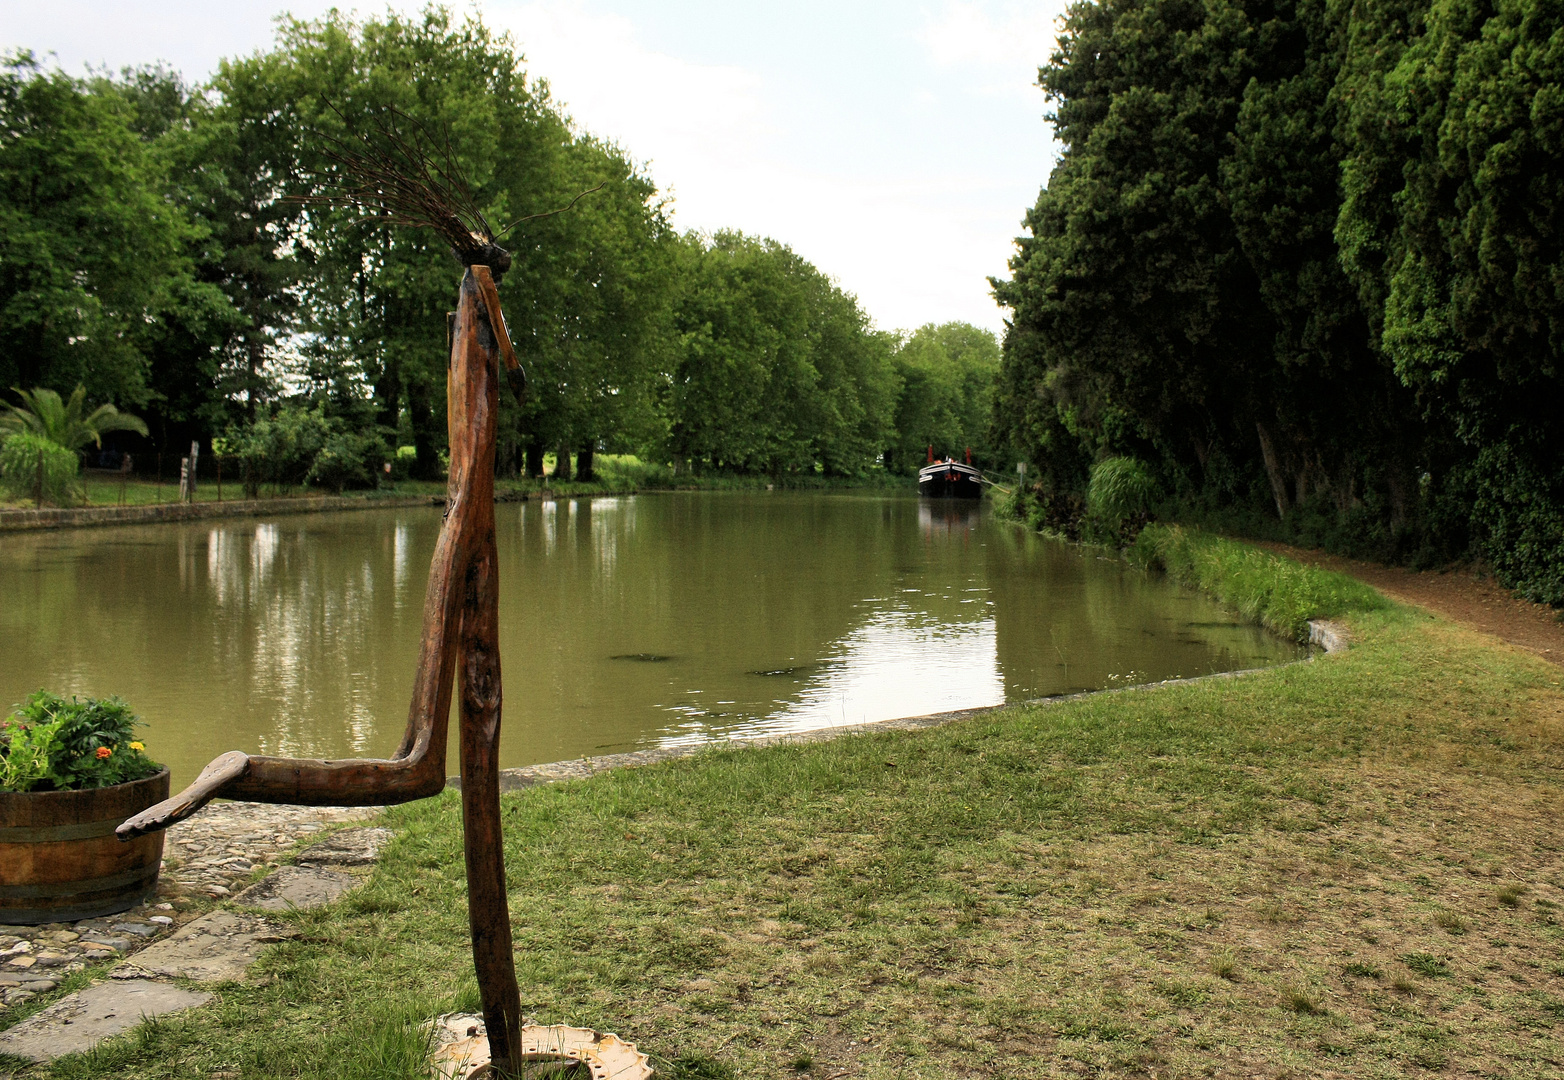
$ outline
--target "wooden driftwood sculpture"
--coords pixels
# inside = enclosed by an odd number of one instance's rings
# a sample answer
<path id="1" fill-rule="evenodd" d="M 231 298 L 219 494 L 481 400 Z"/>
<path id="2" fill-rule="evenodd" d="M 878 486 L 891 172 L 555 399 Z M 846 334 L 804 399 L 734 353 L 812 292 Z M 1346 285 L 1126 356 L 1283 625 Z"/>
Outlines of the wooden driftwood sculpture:
<path id="1" fill-rule="evenodd" d="M 363 149 L 338 157 L 361 185 L 338 197 L 380 210 L 374 221 L 432 227 L 445 236 L 466 268 L 450 330 L 448 409 L 450 462 L 446 511 L 427 586 L 420 653 L 406 730 L 397 752 L 389 759 L 320 760 L 271 758 L 230 751 L 211 762 L 187 789 L 124 822 L 117 831 L 123 840 L 166 827 L 192 815 L 214 797 L 306 805 L 384 805 L 435 795 L 445 787 L 447 731 L 453 676 L 460 690 L 460 746 L 464 839 L 473 951 L 493 1069 L 503 1077 L 519 1067 L 521 1019 L 506 891 L 500 815 L 498 750 L 502 697 L 497 604 L 499 591 L 494 510 L 494 467 L 500 364 L 517 367 L 499 303 L 497 283 L 511 263 L 452 172 L 430 171 L 428 154 L 382 127 L 380 141 L 363 140 Z"/>

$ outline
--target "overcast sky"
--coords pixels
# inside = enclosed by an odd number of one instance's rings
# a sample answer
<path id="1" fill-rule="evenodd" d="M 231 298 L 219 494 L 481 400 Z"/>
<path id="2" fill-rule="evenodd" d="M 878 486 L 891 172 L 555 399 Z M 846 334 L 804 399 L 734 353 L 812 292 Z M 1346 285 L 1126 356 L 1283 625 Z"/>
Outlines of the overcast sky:
<path id="1" fill-rule="evenodd" d="M 490 0 L 472 5 L 490 26 L 511 33 L 533 75 L 548 79 L 558 100 L 581 127 L 620 143 L 672 195 L 679 229 L 736 228 L 784 241 L 856 295 L 881 329 L 960 319 L 1000 330 L 1003 314 L 992 301 L 986 277 L 1004 274 L 1022 216 L 1045 182 L 1055 154 L 1035 73 L 1051 51 L 1063 0 L 1021 5 L 1003 0 L 794 0 L 788 4 L 705 0 Z M 206 78 L 220 58 L 267 49 L 279 10 L 310 18 L 334 5 L 314 0 L 278 4 L 182 0 L 0 0 L 0 47 L 49 54 L 69 71 L 166 61 L 194 82 Z M 383 12 L 383 5 L 361 5 L 360 13 Z"/>

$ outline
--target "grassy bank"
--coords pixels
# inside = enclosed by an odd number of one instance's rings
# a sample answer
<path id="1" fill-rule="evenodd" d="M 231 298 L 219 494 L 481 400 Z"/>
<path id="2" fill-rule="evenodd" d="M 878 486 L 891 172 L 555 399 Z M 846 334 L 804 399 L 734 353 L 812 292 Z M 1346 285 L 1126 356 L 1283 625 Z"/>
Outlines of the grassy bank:
<path id="1" fill-rule="evenodd" d="M 1181 583 L 1200 590 L 1277 633 L 1303 642 L 1308 639 L 1308 620 L 1383 609 L 1389 605 L 1376 591 L 1345 575 L 1310 568 L 1252 546 L 1175 525 L 1153 523 L 1143 528 L 1126 552 L 1131 561 L 1148 568 L 1161 569 Z"/>
<path id="2" fill-rule="evenodd" d="M 879 733 L 822 744 L 723 753 L 506 796 L 506 842 L 524 1004 L 537 1017 L 614 1029 L 660 1058 L 664 1077 L 946 1078 L 950 1077 L 1558 1075 L 1564 1056 L 1564 863 L 1556 837 L 1564 747 L 1564 675 L 1556 667 L 1403 607 L 1363 609 L 1343 611 L 1359 642 L 1350 652 L 1262 673 L 1018 708 L 919 734 Z M 420 1020 L 477 1004 L 467 947 L 458 803 L 451 794 L 389 812 L 399 835 L 367 887 L 323 912 L 290 915 L 301 937 L 272 948 L 247 984 L 222 987 L 217 1003 L 52 1067 L 58 1077 L 414 1077 L 420 1074 Z"/>

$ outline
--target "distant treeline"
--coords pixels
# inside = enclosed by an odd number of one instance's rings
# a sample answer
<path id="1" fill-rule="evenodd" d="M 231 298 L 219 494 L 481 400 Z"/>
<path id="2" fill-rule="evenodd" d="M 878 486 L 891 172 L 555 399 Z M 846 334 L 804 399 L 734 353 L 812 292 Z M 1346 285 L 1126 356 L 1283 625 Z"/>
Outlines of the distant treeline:
<path id="1" fill-rule="evenodd" d="M 1564 604 L 1564 47 L 1564 5 L 1542 0 L 1252 0 L 1095 0 L 1070 7 L 1057 53 L 1039 75 L 1063 151 L 997 295 L 1015 314 L 1007 337 L 995 416 L 1009 447 L 1040 466 L 1043 514 L 1068 525 L 1096 462 L 1132 456 L 1148 463 L 1166 501 L 1186 517 L 1423 565 L 1479 554 L 1510 584 L 1535 599 Z"/>
<path id="2" fill-rule="evenodd" d="M 932 442 L 940 452 L 986 451 L 987 403 L 1000 352 L 992 334 L 959 324 L 902 335 L 876 331 L 853 297 L 784 245 L 735 233 L 677 235 L 656 185 L 619 146 L 578 130 L 504 37 L 435 7 L 414 18 L 283 20 L 271 51 L 223 62 L 209 84 L 195 87 L 161 67 L 77 79 L 18 53 L 0 65 L 0 387 L 86 388 L 90 402 L 112 402 L 148 420 L 153 448 L 176 457 L 198 438 L 257 465 L 252 480 L 373 483 L 385 461 L 423 478 L 437 478 L 445 439 L 446 318 L 461 270 L 435 237 L 320 202 L 338 147 L 387 129 L 449 147 L 481 208 L 515 258 L 500 292 L 528 385 L 503 393 L 499 470 L 540 472 L 546 451 L 590 471 L 593 450 L 640 453 L 693 470 L 857 476 L 881 463 L 910 469 Z"/>

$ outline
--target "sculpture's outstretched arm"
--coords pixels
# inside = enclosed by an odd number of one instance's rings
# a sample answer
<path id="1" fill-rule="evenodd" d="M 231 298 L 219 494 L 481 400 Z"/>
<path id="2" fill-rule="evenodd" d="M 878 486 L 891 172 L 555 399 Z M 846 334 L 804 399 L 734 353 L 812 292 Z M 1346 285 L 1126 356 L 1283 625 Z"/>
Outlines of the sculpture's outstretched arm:
<path id="1" fill-rule="evenodd" d="M 160 829 L 191 816 L 214 797 L 304 805 L 385 805 L 431 796 L 442 790 L 446 780 L 446 752 L 453 677 L 468 574 L 493 541 L 492 473 L 476 465 L 493 461 L 497 422 L 485 391 L 500 345 L 490 327 L 490 311 L 497 309 L 497 295 L 487 266 L 473 266 L 462 284 L 449 376 L 450 464 L 446 518 L 435 551 L 425 600 L 422 642 L 406 731 L 392 759 L 284 759 L 227 752 L 210 763 L 187 789 L 125 821 L 116 831 L 122 840 Z"/>

